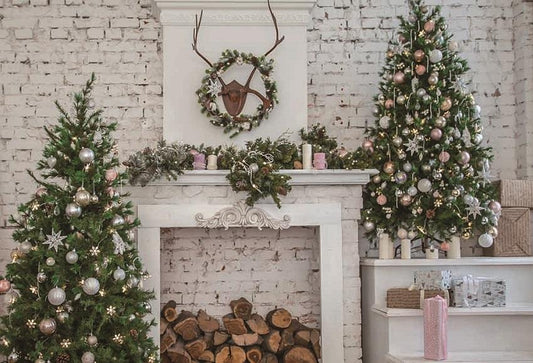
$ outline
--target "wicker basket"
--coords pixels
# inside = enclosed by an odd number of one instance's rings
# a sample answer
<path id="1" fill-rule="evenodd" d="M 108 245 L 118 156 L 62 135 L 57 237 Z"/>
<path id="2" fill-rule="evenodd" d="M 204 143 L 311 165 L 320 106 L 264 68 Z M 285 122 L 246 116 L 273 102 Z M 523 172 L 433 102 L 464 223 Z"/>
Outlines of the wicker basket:
<path id="1" fill-rule="evenodd" d="M 533 180 L 502 180 L 495 183 L 500 195 L 501 205 L 504 207 L 518 207 L 533 208 Z"/>
<path id="2" fill-rule="evenodd" d="M 486 256 L 500 257 L 521 256 L 531 256 L 532 252 L 531 232 L 530 211 L 528 208 L 502 208 L 502 214 L 498 226 L 499 234 L 490 248 L 483 250 Z"/>
<path id="3" fill-rule="evenodd" d="M 424 299 L 431 298 L 439 295 L 447 300 L 449 305 L 449 294 L 447 290 L 410 290 L 407 288 L 393 288 L 388 290 L 387 291 L 387 308 L 414 309 L 420 309 Z"/>

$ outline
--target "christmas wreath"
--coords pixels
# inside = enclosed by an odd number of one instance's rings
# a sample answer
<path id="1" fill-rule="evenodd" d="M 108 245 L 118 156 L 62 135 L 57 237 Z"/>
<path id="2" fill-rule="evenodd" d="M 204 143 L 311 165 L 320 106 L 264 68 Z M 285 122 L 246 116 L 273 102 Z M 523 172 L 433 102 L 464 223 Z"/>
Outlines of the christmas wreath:
<path id="1" fill-rule="evenodd" d="M 224 50 L 220 59 L 205 71 L 206 75 L 202 80 L 202 86 L 195 92 L 198 96 L 198 102 L 202 107 L 201 112 L 209 117 L 212 124 L 216 126 L 224 127 L 224 132 L 227 133 L 233 132 L 231 138 L 243 131 L 250 131 L 255 127 L 259 126 L 262 121 L 267 118 L 275 103 L 278 103 L 276 82 L 272 79 L 271 74 L 273 70 L 273 59 L 267 59 L 263 56 L 254 56 L 253 54 L 240 52 L 236 50 Z M 246 64 L 252 65 L 260 73 L 265 89 L 265 96 L 260 95 L 258 92 L 247 87 L 248 93 L 254 94 L 264 100 L 257 106 L 256 113 L 252 115 L 240 114 L 232 116 L 227 112 L 222 111 L 217 103 L 217 99 L 221 94 L 223 86 L 221 83 L 221 75 L 234 64 L 240 66 Z M 254 70 L 250 75 L 249 79 L 253 77 Z M 239 97 L 246 97 L 239 95 Z"/>

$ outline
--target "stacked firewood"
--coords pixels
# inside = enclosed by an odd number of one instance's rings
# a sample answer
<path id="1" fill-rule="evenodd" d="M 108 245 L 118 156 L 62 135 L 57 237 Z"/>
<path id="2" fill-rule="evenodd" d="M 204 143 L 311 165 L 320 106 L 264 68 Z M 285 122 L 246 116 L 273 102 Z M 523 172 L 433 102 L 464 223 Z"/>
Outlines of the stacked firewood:
<path id="1" fill-rule="evenodd" d="M 270 311 L 265 318 L 252 312 L 252 304 L 243 297 L 230 303 L 232 312 L 222 318 L 222 327 L 219 321 L 201 310 L 195 315 L 189 311 L 177 312 L 175 301 L 169 301 L 163 308 L 161 314 L 161 341 L 160 345 L 162 363 L 306 363 L 317 363 L 320 357 L 320 332 L 316 329 L 309 328 L 302 324 L 286 310 L 282 308 Z"/>

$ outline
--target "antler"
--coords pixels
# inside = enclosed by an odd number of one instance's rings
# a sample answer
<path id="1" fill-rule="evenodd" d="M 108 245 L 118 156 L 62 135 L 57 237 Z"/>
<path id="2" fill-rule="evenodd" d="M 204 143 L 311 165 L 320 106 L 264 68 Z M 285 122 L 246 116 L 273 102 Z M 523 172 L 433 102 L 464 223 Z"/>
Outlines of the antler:
<path id="1" fill-rule="evenodd" d="M 195 52 L 211 67 L 213 67 L 213 64 L 204 56 L 200 53 L 197 46 L 198 40 L 198 35 L 201 24 L 203 13 L 203 9 L 200 14 L 200 18 L 198 20 L 198 15 L 195 16 L 195 29 L 193 29 L 193 40 L 192 47 Z"/>
<path id="2" fill-rule="evenodd" d="M 273 47 L 267 52 L 263 55 L 266 57 L 269 54 L 284 40 L 285 36 L 281 36 L 283 37 L 279 38 L 279 29 L 277 24 L 277 20 L 273 12 L 270 4 L 270 0 L 268 0 L 267 3 L 268 3 L 268 7 L 272 17 L 273 22 L 275 27 L 276 35 L 276 40 Z"/>

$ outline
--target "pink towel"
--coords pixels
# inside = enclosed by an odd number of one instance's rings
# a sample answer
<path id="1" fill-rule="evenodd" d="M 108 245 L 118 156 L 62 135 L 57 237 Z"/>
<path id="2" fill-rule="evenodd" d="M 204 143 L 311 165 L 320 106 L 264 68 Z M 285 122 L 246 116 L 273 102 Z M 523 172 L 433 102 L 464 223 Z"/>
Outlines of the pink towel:
<path id="1" fill-rule="evenodd" d="M 433 298 L 425 299 L 424 304 L 424 358 L 432 360 L 443 360 L 447 359 L 447 332 L 448 306 L 446 300 L 439 296 Z"/>

